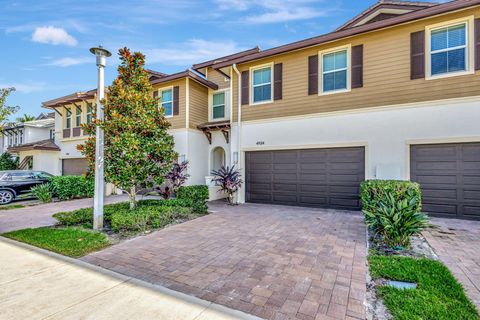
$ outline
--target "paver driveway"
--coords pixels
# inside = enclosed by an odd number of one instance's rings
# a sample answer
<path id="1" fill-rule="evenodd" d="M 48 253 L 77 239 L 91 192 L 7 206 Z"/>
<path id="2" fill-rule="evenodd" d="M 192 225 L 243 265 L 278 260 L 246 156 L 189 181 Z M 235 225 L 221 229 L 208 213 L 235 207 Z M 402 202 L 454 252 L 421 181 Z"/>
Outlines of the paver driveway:
<path id="1" fill-rule="evenodd" d="M 218 202 L 209 206 L 215 212 L 207 216 L 154 233 L 128 241 L 82 258 L 86 261 L 115 271 L 160 285 L 268 319 L 365 319 L 364 302 L 366 288 L 366 266 L 365 227 L 360 213 L 329 210 L 250 204 L 232 207 Z"/>
<path id="2" fill-rule="evenodd" d="M 425 237 L 436 253 L 462 284 L 466 290 L 467 294 L 480 312 L 480 221 L 469 221 L 453 219 L 448 219 L 432 218 L 432 224 L 438 226 L 438 229 L 429 229 L 423 233 Z"/>

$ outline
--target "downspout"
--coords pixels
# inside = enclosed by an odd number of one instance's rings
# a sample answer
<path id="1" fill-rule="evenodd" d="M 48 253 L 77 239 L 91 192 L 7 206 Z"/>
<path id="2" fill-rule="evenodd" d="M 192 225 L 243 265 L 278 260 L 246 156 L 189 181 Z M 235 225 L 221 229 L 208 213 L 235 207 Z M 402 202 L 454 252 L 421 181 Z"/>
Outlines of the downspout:
<path id="1" fill-rule="evenodd" d="M 237 75 L 237 88 L 238 92 L 237 97 L 237 113 L 238 111 L 237 120 L 237 162 L 238 166 L 236 167 L 240 167 L 241 161 L 241 154 L 240 150 L 241 144 L 241 74 L 239 70 L 238 69 L 236 64 L 232 64 L 233 69 Z"/>

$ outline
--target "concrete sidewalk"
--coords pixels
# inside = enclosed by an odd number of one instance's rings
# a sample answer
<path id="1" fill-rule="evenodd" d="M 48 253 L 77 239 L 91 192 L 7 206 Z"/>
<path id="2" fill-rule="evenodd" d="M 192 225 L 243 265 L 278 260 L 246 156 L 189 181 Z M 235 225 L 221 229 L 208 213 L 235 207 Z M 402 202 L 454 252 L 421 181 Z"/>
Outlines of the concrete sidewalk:
<path id="1" fill-rule="evenodd" d="M 86 263 L 41 250 L 0 237 L 0 319 L 7 319 L 171 319 L 210 319 L 258 319 L 250 315 L 161 287 L 153 285 L 90 265 Z"/>

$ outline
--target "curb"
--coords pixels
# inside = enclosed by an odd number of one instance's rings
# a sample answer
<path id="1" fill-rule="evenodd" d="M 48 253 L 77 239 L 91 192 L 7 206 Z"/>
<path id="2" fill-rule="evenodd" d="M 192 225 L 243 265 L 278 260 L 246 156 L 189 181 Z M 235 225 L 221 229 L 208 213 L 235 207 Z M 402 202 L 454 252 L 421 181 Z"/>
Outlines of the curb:
<path id="1" fill-rule="evenodd" d="M 221 305 L 180 292 L 158 285 L 154 284 L 128 276 L 94 265 L 88 263 L 84 261 L 69 257 L 21 242 L 10 239 L 0 235 L 0 242 L 6 243 L 36 253 L 50 257 L 59 261 L 93 271 L 103 275 L 134 284 L 154 291 L 160 293 L 165 294 L 183 301 L 205 307 L 204 311 L 208 309 L 220 312 L 224 314 L 238 319 L 251 320 L 261 320 L 261 318 Z"/>

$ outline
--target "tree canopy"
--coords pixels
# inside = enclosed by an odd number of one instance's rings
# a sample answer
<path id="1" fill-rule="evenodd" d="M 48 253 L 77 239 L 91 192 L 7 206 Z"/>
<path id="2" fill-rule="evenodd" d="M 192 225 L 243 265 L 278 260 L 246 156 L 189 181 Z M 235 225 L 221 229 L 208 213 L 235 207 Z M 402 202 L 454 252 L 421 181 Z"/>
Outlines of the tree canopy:
<path id="1" fill-rule="evenodd" d="M 174 141 L 172 136 L 167 131 L 171 124 L 165 119 L 163 110 L 159 108 L 158 99 L 153 97 L 148 73 L 144 70 L 145 56 L 138 52 L 132 54 L 128 48 L 119 49 L 120 63 L 118 70 L 118 76 L 108 90 L 108 98 L 103 100 L 104 108 L 104 121 L 96 119 L 90 124 L 83 125 L 85 132 L 90 135 L 84 145 L 80 145 L 79 149 L 87 158 L 93 173 L 95 166 L 95 127 L 97 123 L 104 131 L 104 167 L 106 180 L 129 193 L 132 210 L 136 205 L 136 194 L 139 187 L 150 187 L 156 184 L 161 186 L 165 174 L 169 172 L 177 155 L 174 150 Z"/>

